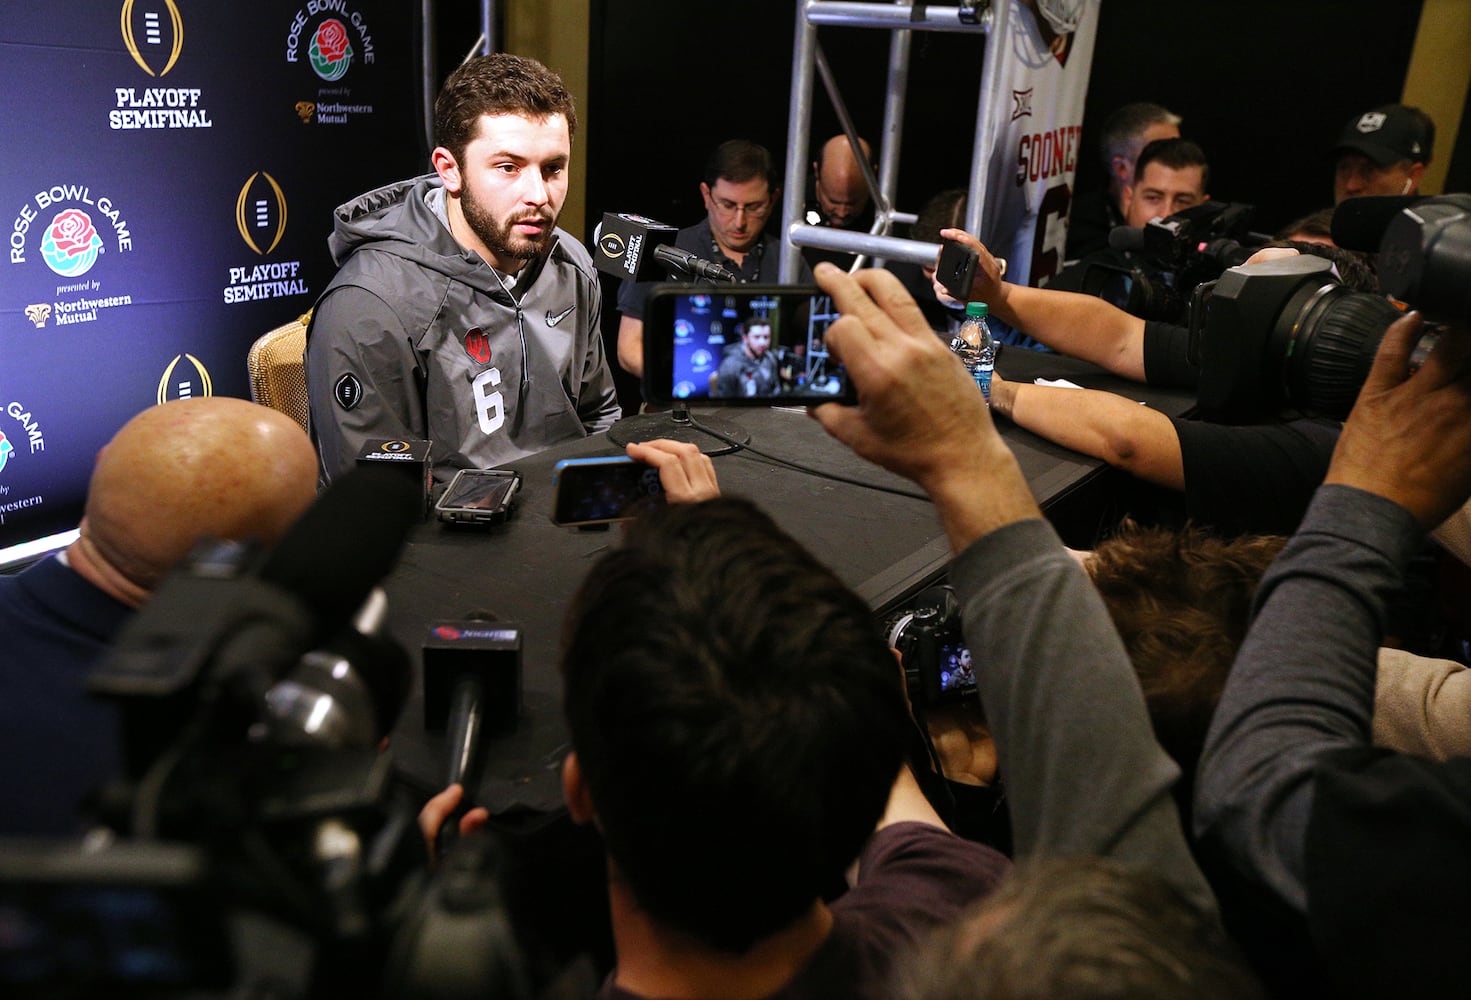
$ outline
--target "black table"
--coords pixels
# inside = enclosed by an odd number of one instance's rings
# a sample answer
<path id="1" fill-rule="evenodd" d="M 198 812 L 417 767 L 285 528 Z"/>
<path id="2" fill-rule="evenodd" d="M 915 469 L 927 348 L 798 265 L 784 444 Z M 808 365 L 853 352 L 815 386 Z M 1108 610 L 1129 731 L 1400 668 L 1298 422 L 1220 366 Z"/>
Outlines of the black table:
<path id="1" fill-rule="evenodd" d="M 486 529 L 447 528 L 430 519 L 415 529 L 396 569 L 384 583 L 389 599 L 389 628 L 409 650 L 418 669 L 429 622 L 489 615 L 521 627 L 523 645 L 523 700 L 515 732 L 491 740 L 478 800 L 499 814 L 525 808 L 539 813 L 560 806 L 559 768 L 567 747 L 557 666 L 562 615 L 571 595 L 596 559 L 618 540 L 618 530 L 590 532 L 556 526 L 550 522 L 552 468 L 560 459 L 622 452 L 599 434 L 514 463 L 524 478 L 517 511 L 505 524 Z M 751 434 L 750 449 L 851 481 L 844 482 L 801 471 L 746 450 L 713 458 L 723 494 L 755 499 L 782 528 L 801 540 L 882 615 L 942 576 L 951 554 L 934 509 L 913 484 L 858 458 L 800 410 L 732 407 L 694 411 L 694 419 L 713 416 L 740 426 Z M 1002 430 L 1043 510 L 1051 517 L 1064 508 L 1088 511 L 1100 505 L 1110 471 L 1103 463 L 1054 445 L 1003 421 Z M 1176 416 L 1194 405 L 1187 394 L 1152 389 L 1112 377 L 1091 365 L 1056 355 L 1016 350 L 1004 352 L 997 366 L 1006 378 L 1064 377 L 1089 387 L 1114 390 Z M 446 772 L 444 735 L 425 731 L 421 688 L 408 703 L 393 740 L 401 773 L 424 792 L 439 790 Z"/>

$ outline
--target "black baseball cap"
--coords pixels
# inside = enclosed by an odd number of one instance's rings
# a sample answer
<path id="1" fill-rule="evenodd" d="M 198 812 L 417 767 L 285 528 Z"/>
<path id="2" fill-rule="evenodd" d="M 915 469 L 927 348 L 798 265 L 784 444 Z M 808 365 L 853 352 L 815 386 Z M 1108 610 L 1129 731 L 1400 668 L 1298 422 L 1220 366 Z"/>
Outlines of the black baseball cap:
<path id="1" fill-rule="evenodd" d="M 1331 153 L 1335 157 L 1344 152 L 1360 152 L 1381 167 L 1406 160 L 1416 163 L 1429 163 L 1433 151 L 1434 127 L 1423 114 L 1404 105 L 1392 104 L 1379 107 L 1356 116 L 1347 123 Z"/>

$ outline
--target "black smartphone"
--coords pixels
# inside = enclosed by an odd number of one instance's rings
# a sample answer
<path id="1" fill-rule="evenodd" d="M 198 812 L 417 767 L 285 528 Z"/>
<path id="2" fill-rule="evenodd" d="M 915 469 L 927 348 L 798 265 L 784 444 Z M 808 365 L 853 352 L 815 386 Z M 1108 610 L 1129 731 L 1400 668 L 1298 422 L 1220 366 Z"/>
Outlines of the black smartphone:
<path id="1" fill-rule="evenodd" d="M 963 303 L 970 300 L 973 285 L 978 264 L 978 253 L 972 248 L 954 240 L 943 239 L 937 266 L 937 276 L 944 288 L 957 300 Z"/>
<path id="2" fill-rule="evenodd" d="M 514 498 L 520 488 L 521 478 L 520 473 L 509 470 L 494 470 L 463 469 L 458 471 L 436 504 L 436 512 L 439 519 L 452 524 L 492 524 L 501 522 L 509 515 Z"/>
<path id="3" fill-rule="evenodd" d="M 624 456 L 605 457 L 561 460 L 555 465 L 553 473 L 553 503 L 552 520 L 559 525 L 576 526 L 603 524 L 633 518 L 650 506 L 665 502 L 657 468 Z"/>
<path id="4" fill-rule="evenodd" d="M 689 285 L 658 285 L 650 294 L 644 320 L 644 393 L 649 402 L 666 405 L 678 402 L 705 405 L 814 405 L 824 402 L 853 403 L 856 399 L 848 373 L 826 350 L 826 330 L 839 315 L 828 296 L 815 286 L 741 285 L 696 288 Z"/>

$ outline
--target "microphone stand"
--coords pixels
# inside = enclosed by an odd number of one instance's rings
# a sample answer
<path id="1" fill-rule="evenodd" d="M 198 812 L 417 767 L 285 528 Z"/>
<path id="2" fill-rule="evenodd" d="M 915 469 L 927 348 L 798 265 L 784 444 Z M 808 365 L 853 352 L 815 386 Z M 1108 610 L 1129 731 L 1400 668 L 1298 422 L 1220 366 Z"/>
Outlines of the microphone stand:
<path id="1" fill-rule="evenodd" d="M 701 415 L 701 423 L 720 436 L 694 426 L 687 402 L 677 400 L 668 411 L 646 411 L 618 420 L 606 433 L 609 441 L 619 446 L 661 438 L 696 445 L 705 455 L 718 455 L 731 452 L 749 443 L 751 434 L 742 427 L 722 418 Z M 676 270 L 687 277 L 693 277 L 687 269 L 671 261 L 664 261 L 672 278 Z M 717 283 L 707 276 L 703 282 L 713 286 Z"/>

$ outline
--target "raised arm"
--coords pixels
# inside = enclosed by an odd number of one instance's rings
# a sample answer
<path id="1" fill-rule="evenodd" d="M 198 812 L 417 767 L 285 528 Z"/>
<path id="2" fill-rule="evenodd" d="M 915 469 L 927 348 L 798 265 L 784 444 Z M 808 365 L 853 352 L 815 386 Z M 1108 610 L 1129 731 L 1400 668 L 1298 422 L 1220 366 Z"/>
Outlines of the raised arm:
<path id="1" fill-rule="evenodd" d="M 1324 487 L 1318 492 L 1299 531 L 1263 579 L 1257 598 L 1258 613 L 1230 674 L 1201 758 L 1196 798 L 1196 825 L 1203 839 L 1222 851 L 1240 876 L 1264 886 L 1300 914 L 1307 910 L 1305 839 L 1313 806 L 1317 770 L 1330 753 L 1369 746 L 1377 654 L 1387 595 L 1399 585 L 1405 564 L 1429 528 L 1439 523 L 1471 494 L 1471 376 L 1466 369 L 1471 337 L 1447 332 L 1418 372 L 1407 375 L 1407 364 L 1420 324 L 1415 313 L 1391 326 L 1355 407 L 1340 436 Z"/>
<path id="2" fill-rule="evenodd" d="M 1015 285 L 1002 279 L 997 259 L 975 237 L 959 229 L 943 229 L 940 235 L 977 249 L 979 261 L 970 299 L 987 303 L 991 314 L 1058 352 L 1089 361 L 1120 376 L 1141 382 L 1145 380 L 1144 355 L 1144 321 L 1096 297 L 1077 293 Z M 955 302 L 937 283 L 936 294 L 944 301 Z"/>
<path id="3" fill-rule="evenodd" d="M 995 411 L 1013 420 L 1017 425 L 1062 446 L 1102 460 L 1149 483 L 1184 492 L 1185 482 L 1181 445 L 1173 424 L 1164 414 L 1114 393 L 1096 390 L 1013 382 L 993 376 L 991 401 Z"/>
<path id="4" fill-rule="evenodd" d="M 977 679 L 1007 784 L 1019 853 L 1104 855 L 1152 868 L 1209 911 L 1214 900 L 1186 845 L 1170 790 L 1179 772 L 1154 740 L 1137 679 L 1096 591 L 1041 515 L 1015 459 L 996 432 L 988 410 L 962 365 L 931 332 L 911 297 L 888 271 L 861 271 L 852 277 L 825 263 L 815 274 L 844 316 L 828 331 L 828 346 L 843 360 L 859 392 L 856 408 L 826 403 L 813 413 L 829 432 L 871 460 L 918 482 L 933 499 L 957 557 L 949 576 L 961 599 L 964 631 L 978 656 Z"/>

